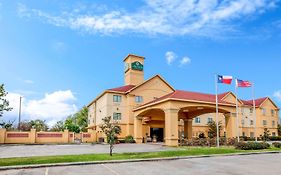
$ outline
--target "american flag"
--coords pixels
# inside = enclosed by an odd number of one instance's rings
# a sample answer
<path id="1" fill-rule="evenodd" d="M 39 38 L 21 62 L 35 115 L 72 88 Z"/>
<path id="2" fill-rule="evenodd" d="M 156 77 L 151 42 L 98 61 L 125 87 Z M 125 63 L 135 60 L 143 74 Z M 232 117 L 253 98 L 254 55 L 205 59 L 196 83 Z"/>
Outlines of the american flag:
<path id="1" fill-rule="evenodd" d="M 239 87 L 251 87 L 252 85 L 253 84 L 249 81 L 247 81 L 236 79 L 236 86 Z"/>

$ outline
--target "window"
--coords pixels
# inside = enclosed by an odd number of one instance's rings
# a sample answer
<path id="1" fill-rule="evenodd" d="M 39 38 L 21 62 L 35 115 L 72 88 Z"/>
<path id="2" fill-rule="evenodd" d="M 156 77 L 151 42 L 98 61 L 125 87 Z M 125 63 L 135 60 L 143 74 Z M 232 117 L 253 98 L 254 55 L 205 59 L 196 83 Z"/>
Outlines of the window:
<path id="1" fill-rule="evenodd" d="M 90 119 L 88 119 L 88 124 L 90 124 Z"/>
<path id="2" fill-rule="evenodd" d="M 260 109 L 262 110 L 262 115 L 266 115 L 266 109 L 264 108 Z"/>
<path id="3" fill-rule="evenodd" d="M 196 117 L 195 119 L 195 123 L 200 123 L 200 117 Z"/>
<path id="4" fill-rule="evenodd" d="M 246 136 L 244 131 L 243 133 L 242 131 L 242 136 L 245 137 Z"/>
<path id="5" fill-rule="evenodd" d="M 207 123 L 209 123 L 213 122 L 213 118 L 209 117 L 207 120 Z"/>
<path id="6" fill-rule="evenodd" d="M 272 136 L 276 136 L 276 133 L 274 132 L 272 132 Z"/>
<path id="7" fill-rule="evenodd" d="M 121 96 L 119 95 L 113 95 L 113 102 L 121 102 Z"/>
<path id="8" fill-rule="evenodd" d="M 253 120 L 250 120 L 250 125 L 253 125 L 254 124 Z"/>
<path id="9" fill-rule="evenodd" d="M 275 121 L 273 119 L 272 123 L 272 127 L 275 127 Z"/>
<path id="10" fill-rule="evenodd" d="M 253 113 L 253 108 L 250 108 L 250 113 Z"/>
<path id="11" fill-rule="evenodd" d="M 121 113 L 113 113 L 113 120 L 121 120 Z"/>
<path id="12" fill-rule="evenodd" d="M 267 125 L 267 121 L 265 120 L 263 120 L 263 125 Z"/>
<path id="13" fill-rule="evenodd" d="M 275 114 L 275 110 L 272 109 L 271 112 L 271 113 L 272 118 Z"/>
<path id="14" fill-rule="evenodd" d="M 144 102 L 143 101 L 143 97 L 141 96 L 135 96 L 135 102 L 140 103 Z"/>
<path id="15" fill-rule="evenodd" d="M 244 127 L 245 122 L 244 118 L 243 120 L 242 118 L 241 123 Z"/>
<path id="16" fill-rule="evenodd" d="M 250 132 L 250 137 L 253 138 L 254 138 L 254 132 Z"/>

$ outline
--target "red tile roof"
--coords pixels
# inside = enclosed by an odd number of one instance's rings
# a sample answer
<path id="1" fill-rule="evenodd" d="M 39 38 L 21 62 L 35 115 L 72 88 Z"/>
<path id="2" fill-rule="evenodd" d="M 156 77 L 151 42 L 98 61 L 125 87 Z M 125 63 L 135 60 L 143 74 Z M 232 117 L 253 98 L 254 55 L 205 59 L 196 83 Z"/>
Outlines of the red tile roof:
<path id="1" fill-rule="evenodd" d="M 118 87 L 116 88 L 109 89 L 107 90 L 113 91 L 122 92 L 126 92 L 130 90 L 136 86 L 134 85 L 127 85 L 125 86 Z"/>
<path id="2" fill-rule="evenodd" d="M 160 101 L 166 99 L 170 98 L 171 99 L 189 100 L 195 101 L 210 102 L 215 103 L 216 101 L 216 95 L 212 94 L 208 94 L 195 92 L 192 92 L 180 90 L 176 90 L 176 91 L 161 97 L 154 100 L 143 105 L 141 106 L 149 105 L 147 104 L 152 104 Z M 219 103 L 228 104 L 232 104 L 234 103 L 229 103 L 222 100 L 221 100 L 225 95 L 229 93 L 230 92 L 225 92 L 227 93 L 219 94 L 218 97 L 218 101 Z"/>
<path id="3" fill-rule="evenodd" d="M 268 97 L 263 97 L 263 98 L 256 99 L 255 102 L 255 104 L 258 108 L 267 98 Z M 253 105 L 253 100 L 242 100 L 242 102 L 246 105 L 254 106 Z"/>

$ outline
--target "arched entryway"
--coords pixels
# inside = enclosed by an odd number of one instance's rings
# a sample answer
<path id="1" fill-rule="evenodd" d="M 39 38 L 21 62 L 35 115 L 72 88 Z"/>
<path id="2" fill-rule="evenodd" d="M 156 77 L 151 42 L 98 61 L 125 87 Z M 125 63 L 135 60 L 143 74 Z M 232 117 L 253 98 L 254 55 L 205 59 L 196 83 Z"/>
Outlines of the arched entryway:
<path id="1" fill-rule="evenodd" d="M 165 134 L 165 112 L 161 109 L 155 108 L 153 109 L 149 109 L 139 114 L 137 118 L 138 118 L 139 121 L 141 121 L 141 130 L 138 128 L 140 135 L 142 135 L 142 142 L 146 142 L 146 140 L 151 140 L 156 139 L 157 142 L 164 142 Z"/>
<path id="2" fill-rule="evenodd" d="M 163 140 L 165 144 L 166 145 L 173 146 L 177 146 L 178 144 L 178 109 L 156 108 L 150 108 L 138 113 L 134 119 L 134 133 L 135 141 L 138 143 L 142 143 L 144 139 L 146 136 L 146 132 L 143 131 L 148 131 L 143 127 L 150 128 L 163 128 Z M 160 133 L 161 135 L 161 130 Z"/>
<path id="3" fill-rule="evenodd" d="M 193 119 L 199 116 L 206 114 L 212 113 L 216 113 L 216 109 L 215 107 L 205 106 L 188 106 L 180 109 L 178 115 L 179 116 L 178 118 L 183 121 L 182 123 L 183 125 L 181 129 L 182 131 L 183 129 L 183 135 L 181 135 L 182 137 L 190 139 L 192 138 L 193 134 L 192 127 L 193 129 Z M 225 129 L 225 131 L 224 131 L 227 137 L 233 137 L 233 120 L 230 120 L 231 112 L 226 109 L 221 108 L 218 109 L 219 114 L 224 114 L 221 116 L 224 116 L 224 121 L 223 121 Z"/>
<path id="4" fill-rule="evenodd" d="M 134 136 L 137 143 L 142 143 L 147 134 L 150 134 L 147 129 L 148 128 L 144 129 L 144 126 L 149 126 L 153 128 L 163 128 L 163 133 L 164 141 L 165 145 L 172 146 L 177 146 L 179 139 L 179 121 L 182 119 L 184 122 L 184 131 L 187 138 L 192 138 L 192 119 L 199 115 L 216 112 L 215 104 L 209 103 L 207 104 L 203 102 L 193 102 L 176 100 L 169 100 L 159 104 L 153 104 L 148 107 L 144 107 L 134 111 Z M 235 106 L 231 105 L 225 105 L 223 106 L 219 106 L 219 113 L 222 113 L 226 119 L 226 123 L 227 137 L 236 137 L 235 116 L 231 114 L 235 111 Z"/>

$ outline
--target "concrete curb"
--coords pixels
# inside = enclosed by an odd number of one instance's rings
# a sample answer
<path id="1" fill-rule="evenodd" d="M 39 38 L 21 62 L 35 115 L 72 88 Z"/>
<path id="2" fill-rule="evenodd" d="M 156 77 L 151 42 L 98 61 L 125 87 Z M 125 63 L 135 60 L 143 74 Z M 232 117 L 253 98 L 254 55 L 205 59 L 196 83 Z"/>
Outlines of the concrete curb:
<path id="1" fill-rule="evenodd" d="M 118 160 L 102 161 L 98 161 L 78 162 L 60 163 L 46 164 L 26 165 L 10 166 L 6 166 L 0 167 L 0 171 L 18 169 L 24 169 L 39 168 L 50 167 L 69 166 L 85 165 L 98 164 L 115 164 L 120 163 L 137 162 L 141 162 L 160 161 L 179 160 L 184 159 L 188 159 L 205 158 L 218 157 L 240 156 L 249 155 L 268 154 L 280 154 L 281 152 L 281 151 L 269 151 L 267 152 L 257 152 L 241 153 L 221 154 L 206 155 L 190 156 L 182 156 L 172 157 L 158 158 L 138 159 L 132 159 Z"/>

